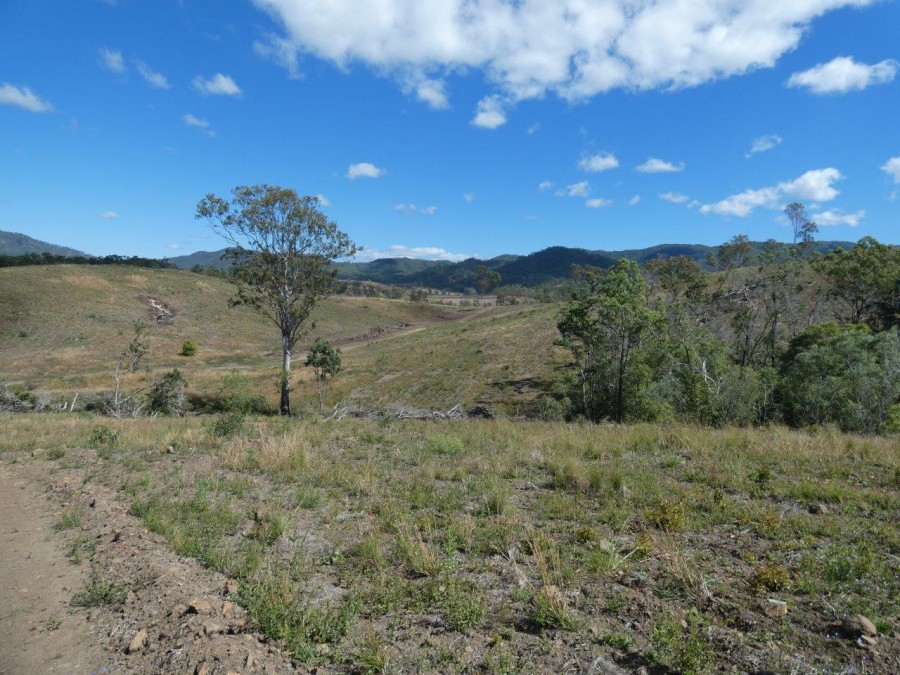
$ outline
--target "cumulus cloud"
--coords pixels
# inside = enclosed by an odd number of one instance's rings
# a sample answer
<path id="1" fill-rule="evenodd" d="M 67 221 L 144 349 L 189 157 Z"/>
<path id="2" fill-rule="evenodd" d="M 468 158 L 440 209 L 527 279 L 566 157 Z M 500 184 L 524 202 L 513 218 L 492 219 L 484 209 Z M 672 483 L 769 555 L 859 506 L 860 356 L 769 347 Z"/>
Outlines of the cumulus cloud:
<path id="1" fill-rule="evenodd" d="M 439 247 L 426 246 L 422 247 L 410 247 L 402 245 L 392 245 L 386 250 L 365 247 L 354 259 L 361 262 L 385 258 L 411 258 L 433 260 L 443 260 L 456 262 L 470 258 L 470 254 L 453 253 Z"/>
<path id="2" fill-rule="evenodd" d="M 588 157 L 584 157 L 579 163 L 579 167 L 582 171 L 589 172 L 601 172 L 619 167 L 619 162 L 613 153 L 600 153 Z"/>
<path id="3" fill-rule="evenodd" d="M 182 121 L 188 126 L 197 128 L 203 130 L 211 137 L 215 137 L 215 132 L 211 127 L 210 123 L 206 120 L 195 116 L 192 114 L 186 114 L 182 117 Z"/>
<path id="4" fill-rule="evenodd" d="M 554 187 L 554 183 L 550 181 L 543 181 L 538 184 L 538 190 L 543 192 L 551 189 Z"/>
<path id="5" fill-rule="evenodd" d="M 170 85 L 166 77 L 162 74 L 155 71 L 142 61 L 135 62 L 135 67 L 143 79 L 149 84 L 154 87 L 162 89 L 170 89 Z"/>
<path id="6" fill-rule="evenodd" d="M 783 140 L 780 136 L 774 134 L 770 134 L 754 139 L 750 150 L 746 155 L 748 158 L 755 154 L 756 154 L 770 150 L 781 144 Z"/>
<path id="7" fill-rule="evenodd" d="M 836 168 L 827 168 L 807 172 L 795 180 L 783 182 L 775 186 L 758 189 L 751 189 L 729 197 L 716 203 L 701 205 L 700 212 L 705 214 L 712 213 L 729 216 L 746 217 L 757 207 L 781 209 L 785 200 L 794 199 L 804 201 L 823 202 L 833 200 L 840 192 L 832 185 L 844 177 Z"/>
<path id="8" fill-rule="evenodd" d="M 636 194 L 629 199 L 628 204 L 632 206 L 634 206 L 638 204 L 641 200 L 641 196 Z"/>
<path id="9" fill-rule="evenodd" d="M 643 173 L 669 173 L 680 172 L 684 170 L 685 166 L 683 162 L 676 165 L 670 162 L 657 158 L 649 158 L 647 161 L 637 167 L 636 170 Z"/>
<path id="10" fill-rule="evenodd" d="M 513 103 L 553 93 L 574 102 L 617 88 L 642 90 L 687 88 L 774 65 L 782 55 L 796 48 L 813 20 L 840 7 L 869 5 L 876 0 L 806 0 L 791 2 L 748 2 L 744 0 L 636 2 L 632 0 L 493 0 L 489 1 L 443 0 L 425 3 L 390 0 L 252 0 L 279 23 L 279 30 L 257 49 L 295 74 L 300 56 L 311 55 L 342 67 L 357 61 L 396 78 L 401 87 L 409 72 L 424 72 L 434 79 L 481 69 L 496 93 Z M 479 112 L 476 116 L 499 127 L 506 115 L 502 111 Z"/>
<path id="11" fill-rule="evenodd" d="M 315 196 L 319 203 L 323 207 L 327 207 L 331 205 L 330 200 L 322 194 L 318 194 Z"/>
<path id="12" fill-rule="evenodd" d="M 852 57 L 838 57 L 827 63 L 817 65 L 803 72 L 794 73 L 787 82 L 787 87 L 805 88 L 816 94 L 838 94 L 856 90 L 862 90 L 873 85 L 889 83 L 895 78 L 898 66 L 897 61 L 888 59 L 872 65 L 855 62 Z"/>
<path id="13" fill-rule="evenodd" d="M 589 182 L 585 181 L 581 181 L 559 189 L 555 194 L 558 196 L 581 197 L 587 197 L 590 192 Z"/>
<path id="14" fill-rule="evenodd" d="M 687 202 L 689 198 L 685 195 L 673 192 L 667 192 L 659 195 L 660 199 L 676 204 L 681 204 Z"/>
<path id="15" fill-rule="evenodd" d="M 473 202 L 475 199 L 475 194 L 470 192 L 471 193 L 466 193 L 463 195 L 463 199 L 467 202 Z"/>
<path id="16" fill-rule="evenodd" d="M 53 110 L 53 106 L 48 102 L 42 99 L 31 91 L 28 87 L 20 88 L 4 82 L 0 87 L 0 104 L 16 106 L 31 112 L 47 112 Z"/>
<path id="17" fill-rule="evenodd" d="M 600 208 L 612 205 L 613 201 L 602 198 L 593 198 L 588 200 L 584 203 L 590 208 Z"/>
<path id="18" fill-rule="evenodd" d="M 445 109 L 449 107 L 449 103 L 446 90 L 446 84 L 443 80 L 427 79 L 421 79 L 413 84 L 411 88 L 413 89 L 417 98 L 435 109 Z"/>
<path id="19" fill-rule="evenodd" d="M 110 220 L 117 219 L 120 215 L 115 211 L 113 211 L 104 211 L 97 214 L 100 219 Z"/>
<path id="20" fill-rule="evenodd" d="M 384 174 L 384 169 L 380 168 L 369 162 L 363 162 L 349 165 L 346 177 L 352 180 L 359 178 L 378 178 Z"/>
<path id="21" fill-rule="evenodd" d="M 99 61 L 102 67 L 112 72 L 119 73 L 124 73 L 127 69 L 121 52 L 103 47 L 99 49 Z"/>
<path id="22" fill-rule="evenodd" d="M 820 213 L 813 214 L 813 219 L 818 225 L 827 226 L 832 226 L 845 225 L 851 227 L 857 227 L 866 214 L 865 210 L 861 210 L 854 213 L 843 214 L 838 211 L 828 210 Z"/>
<path id="23" fill-rule="evenodd" d="M 505 124 L 507 119 L 503 103 L 499 96 L 490 96 L 482 99 L 478 104 L 475 116 L 472 121 L 473 125 L 481 128 L 490 129 L 495 129 Z"/>
<path id="24" fill-rule="evenodd" d="M 528 127 L 527 132 L 528 135 L 533 135 L 539 131 L 540 129 L 540 123 L 536 123 Z"/>
<path id="25" fill-rule="evenodd" d="M 900 155 L 889 159 L 885 164 L 879 168 L 892 177 L 894 183 L 900 184 Z"/>
<path id="26" fill-rule="evenodd" d="M 209 95 L 219 95 L 238 96 L 243 92 L 231 77 L 217 72 L 212 78 L 208 79 L 198 76 L 193 79 L 192 83 L 195 89 L 204 94 Z"/>

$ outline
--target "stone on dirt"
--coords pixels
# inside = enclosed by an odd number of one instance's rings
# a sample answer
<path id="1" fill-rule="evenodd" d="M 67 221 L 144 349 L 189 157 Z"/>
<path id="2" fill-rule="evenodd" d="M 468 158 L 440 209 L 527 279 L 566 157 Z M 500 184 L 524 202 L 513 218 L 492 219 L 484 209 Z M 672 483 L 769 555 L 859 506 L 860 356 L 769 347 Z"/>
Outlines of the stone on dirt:
<path id="1" fill-rule="evenodd" d="M 188 608 L 188 613 L 203 614 L 208 614 L 212 613 L 212 607 L 208 601 L 197 598 L 193 598 L 189 603 Z"/>
<path id="2" fill-rule="evenodd" d="M 126 652 L 130 654 L 140 651 L 145 647 L 148 635 L 147 630 L 142 628 L 132 639 Z"/>
<path id="3" fill-rule="evenodd" d="M 849 637 L 857 637 L 861 635 L 872 637 L 876 636 L 878 632 L 876 627 L 871 620 L 860 614 L 855 614 L 844 619 L 842 623 L 842 631 Z"/>

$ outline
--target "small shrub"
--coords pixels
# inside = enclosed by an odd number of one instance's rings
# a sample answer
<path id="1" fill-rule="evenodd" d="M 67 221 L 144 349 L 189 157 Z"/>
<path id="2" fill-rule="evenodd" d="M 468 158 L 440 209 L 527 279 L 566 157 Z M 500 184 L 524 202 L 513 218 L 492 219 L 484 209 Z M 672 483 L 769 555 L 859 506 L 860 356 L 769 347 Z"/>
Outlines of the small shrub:
<path id="1" fill-rule="evenodd" d="M 693 608 L 686 613 L 684 624 L 680 623 L 669 617 L 657 624 L 651 637 L 653 648 L 653 656 L 656 661 L 686 675 L 694 675 L 710 671 L 715 653 L 708 634 L 708 623 L 701 613 Z"/>
<path id="2" fill-rule="evenodd" d="M 189 408 L 186 397 L 186 382 L 179 370 L 175 369 L 164 374 L 162 378 L 154 383 L 148 396 L 150 411 L 157 414 L 170 415 L 174 414 L 183 415 Z"/>
<path id="3" fill-rule="evenodd" d="M 94 448 L 110 448 L 117 445 L 120 435 L 118 430 L 103 426 L 96 426 L 91 431 L 89 438 L 89 445 Z"/>
<path id="4" fill-rule="evenodd" d="M 186 357 L 190 357 L 195 355 L 197 351 L 197 344 L 192 340 L 185 340 L 182 345 L 181 355 Z"/>
<path id="5" fill-rule="evenodd" d="M 780 591 L 786 589 L 790 583 L 790 573 L 783 567 L 773 563 L 766 563 L 756 568 L 750 581 L 751 587 L 757 592 L 761 590 L 770 591 Z"/>
<path id="6" fill-rule="evenodd" d="M 80 508 L 73 508 L 65 511 L 57 522 L 53 525 L 53 529 L 57 531 L 62 531 L 76 528 L 82 525 L 84 517 L 84 511 Z"/>
<path id="7" fill-rule="evenodd" d="M 100 607 L 120 604 L 124 601 L 125 589 L 120 585 L 114 583 L 102 576 L 95 569 L 80 591 L 74 595 L 71 602 L 75 606 L 87 608 Z"/>
<path id="8" fill-rule="evenodd" d="M 459 631 L 465 631 L 480 624 L 486 613 L 486 599 L 484 593 L 475 583 L 465 580 L 449 579 L 442 584 L 444 590 L 441 602 L 441 615 L 451 629 Z"/>
<path id="9" fill-rule="evenodd" d="M 656 527 L 667 532 L 676 532 L 683 526 L 685 517 L 683 504 L 669 499 L 662 499 L 657 501 L 655 505 L 646 510 L 646 516 L 648 521 Z"/>
<path id="10" fill-rule="evenodd" d="M 252 385 L 249 378 L 245 375 L 240 373 L 231 373 L 222 377 L 218 394 L 218 409 L 223 412 L 248 414 L 252 413 L 263 414 L 268 414 L 273 411 L 263 396 L 253 392 Z"/>
<path id="11" fill-rule="evenodd" d="M 240 432 L 243 428 L 245 420 L 245 414 L 240 412 L 233 411 L 216 417 L 215 421 L 209 426 L 209 431 L 212 436 L 221 438 L 233 436 Z"/>

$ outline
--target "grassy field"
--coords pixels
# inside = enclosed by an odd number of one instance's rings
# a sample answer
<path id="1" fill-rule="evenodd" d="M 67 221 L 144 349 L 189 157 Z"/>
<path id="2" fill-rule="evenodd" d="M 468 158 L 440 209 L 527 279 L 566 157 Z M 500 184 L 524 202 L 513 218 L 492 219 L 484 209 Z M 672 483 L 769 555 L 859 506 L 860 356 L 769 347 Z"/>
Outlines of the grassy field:
<path id="1" fill-rule="evenodd" d="M 79 473 L 83 482 L 107 484 L 148 528 L 164 536 L 174 549 L 240 581 L 239 599 L 260 629 L 287 646 L 299 663 L 356 672 L 585 672 L 612 664 L 655 672 L 895 672 L 900 588 L 900 456 L 896 440 L 770 429 L 705 429 L 640 425 L 626 427 L 501 421 L 417 422 L 344 420 L 327 422 L 248 417 L 243 423 L 225 418 L 111 420 L 78 414 L 9 415 L 0 415 L 0 457 L 6 461 L 38 461 Z M 839 629 L 843 618 L 860 612 L 872 620 L 880 631 L 875 650 L 862 649 Z"/>
<path id="2" fill-rule="evenodd" d="M 130 387 L 142 386 L 173 367 L 182 371 L 193 395 L 204 397 L 217 389 L 222 375 L 234 370 L 244 371 L 254 384 L 274 402 L 280 365 L 280 342 L 276 328 L 248 309 L 227 307 L 233 288 L 225 281 L 180 270 L 156 270 L 125 267 L 37 266 L 0 269 L 0 375 L 17 385 L 68 397 L 110 389 L 115 359 L 130 341 L 134 320 L 150 322 L 150 347 L 145 370 L 131 379 Z M 343 396 L 376 406 L 387 394 L 419 406 L 449 406 L 477 401 L 510 402 L 511 393 L 545 377 L 552 366 L 553 308 L 503 308 L 470 310 L 373 298 L 330 297 L 315 310 L 308 340 L 323 336 L 345 349 L 345 373 L 339 378 L 329 403 Z M 169 320 L 156 325 L 152 309 L 143 298 L 150 297 L 165 301 L 175 315 Z M 311 374 L 297 367 L 298 398 L 314 397 Z M 185 339 L 198 343 L 197 355 L 189 358 L 179 355 Z M 430 370 L 422 372 L 423 359 L 428 359 Z M 428 337 L 413 331 L 429 328 Z"/>

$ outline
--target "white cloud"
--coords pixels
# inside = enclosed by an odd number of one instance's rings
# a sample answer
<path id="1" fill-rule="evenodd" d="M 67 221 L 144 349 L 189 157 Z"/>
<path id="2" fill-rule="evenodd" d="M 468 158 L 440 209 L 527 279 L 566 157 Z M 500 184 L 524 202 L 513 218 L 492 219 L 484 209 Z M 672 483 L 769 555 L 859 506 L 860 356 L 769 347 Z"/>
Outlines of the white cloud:
<path id="1" fill-rule="evenodd" d="M 660 194 L 659 197 L 664 200 L 676 204 L 681 204 L 687 202 L 689 198 L 685 195 L 673 192 L 665 192 L 667 193 Z"/>
<path id="2" fill-rule="evenodd" d="M 551 189 L 554 187 L 554 183 L 550 181 L 543 181 L 538 184 L 538 190 L 543 192 Z"/>
<path id="3" fill-rule="evenodd" d="M 378 167 L 373 164 L 367 162 L 363 162 L 349 165 L 346 177 L 352 180 L 359 178 L 378 178 L 384 174 L 384 169 Z"/>
<path id="4" fill-rule="evenodd" d="M 436 206 L 419 207 L 414 204 L 399 203 L 394 205 L 394 210 L 402 211 L 410 213 L 416 213 L 426 215 L 434 215 L 437 210 Z"/>
<path id="5" fill-rule="evenodd" d="M 579 167 L 582 171 L 589 172 L 601 172 L 619 167 L 619 162 L 613 153 L 601 153 L 588 157 L 584 157 L 579 163 Z"/>
<path id="6" fill-rule="evenodd" d="M 527 131 L 528 135 L 532 135 L 536 133 L 540 130 L 540 123 L 536 123 L 528 127 Z"/>
<path id="7" fill-rule="evenodd" d="M 467 202 L 473 202 L 475 199 L 475 194 L 470 192 L 471 193 L 466 193 L 463 195 L 463 199 Z"/>
<path id="8" fill-rule="evenodd" d="M 750 150 L 746 155 L 748 158 L 755 154 L 770 150 L 781 144 L 783 140 L 780 136 L 774 134 L 770 134 L 754 139 Z"/>
<path id="9" fill-rule="evenodd" d="M 581 197 L 586 197 L 590 194 L 590 189 L 588 181 L 582 181 L 567 186 L 558 190 L 555 194 L 558 196 Z"/>
<path id="10" fill-rule="evenodd" d="M 818 202 L 831 201 L 840 193 L 832 184 L 844 178 L 836 168 L 827 168 L 807 172 L 795 180 L 780 183 L 776 186 L 744 191 L 714 204 L 707 204 L 700 206 L 700 212 L 705 214 L 712 213 L 729 216 L 746 217 L 757 207 L 781 209 L 785 200 L 794 199 Z"/>
<path id="11" fill-rule="evenodd" d="M 433 260 L 443 260 L 457 262 L 473 256 L 469 254 L 453 253 L 442 248 L 429 246 L 421 247 L 410 247 L 402 245 L 392 245 L 386 250 L 365 247 L 362 251 L 355 256 L 355 261 L 362 262 L 385 258 L 409 258 Z"/>
<path id="12" fill-rule="evenodd" d="M 836 94 L 856 90 L 862 90 L 873 85 L 889 83 L 895 78 L 898 67 L 897 61 L 888 59 L 872 65 L 855 62 L 852 57 L 838 57 L 827 63 L 816 65 L 811 69 L 793 74 L 787 82 L 787 87 L 805 88 L 816 94 Z"/>
<path id="13" fill-rule="evenodd" d="M 231 77 L 218 73 L 208 80 L 200 76 L 195 77 L 192 82 L 193 86 L 201 93 L 209 95 L 220 95 L 237 96 L 242 93 L 240 88 Z"/>
<path id="14" fill-rule="evenodd" d="M 99 49 L 100 61 L 101 66 L 112 72 L 119 73 L 124 73 L 126 69 L 125 63 L 121 52 L 103 47 Z"/>
<path id="15" fill-rule="evenodd" d="M 120 215 L 115 211 L 104 211 L 97 214 L 98 217 L 102 219 L 109 220 L 117 219 Z"/>
<path id="16" fill-rule="evenodd" d="M 505 124 L 507 119 L 503 104 L 498 96 L 490 96 L 482 99 L 478 104 L 476 114 L 471 123 L 475 126 L 487 129 L 495 129 Z"/>
<path id="17" fill-rule="evenodd" d="M 0 88 L 0 104 L 11 105 L 16 106 L 31 112 L 47 112 L 53 110 L 53 106 L 48 102 L 42 99 L 31 91 L 28 87 L 20 88 L 4 82 Z"/>
<path id="18" fill-rule="evenodd" d="M 588 200 L 584 203 L 590 208 L 600 208 L 612 205 L 613 201 L 602 198 L 593 198 Z"/>
<path id="19" fill-rule="evenodd" d="M 900 155 L 889 159 L 885 164 L 879 168 L 892 177 L 894 183 L 900 184 Z"/>
<path id="20" fill-rule="evenodd" d="M 135 62 L 135 66 L 139 73 L 147 83 L 154 87 L 162 89 L 171 89 L 170 85 L 167 79 L 164 75 L 153 70 L 145 63 L 141 61 Z"/>
<path id="21" fill-rule="evenodd" d="M 314 195 L 322 207 L 327 207 L 331 205 L 330 199 L 321 194 Z"/>
<path id="22" fill-rule="evenodd" d="M 636 194 L 629 199 L 628 204 L 632 206 L 634 206 L 638 204 L 641 200 L 641 196 Z"/>
<path id="23" fill-rule="evenodd" d="M 310 55 L 344 67 L 357 61 L 404 84 L 410 72 L 427 72 L 433 79 L 481 70 L 495 93 L 512 103 L 553 93 L 574 102 L 617 88 L 641 90 L 684 88 L 773 66 L 782 55 L 795 49 L 813 20 L 840 7 L 871 5 L 875 0 L 799 0 L 780 2 L 733 0 L 659 0 L 655 2 L 628 0 L 435 0 L 426 3 L 395 0 L 253 0 L 279 24 L 279 34 L 268 37 L 267 45 L 256 48 L 295 73 L 299 56 Z M 483 119 L 499 127 L 505 112 L 480 113 Z"/>
<path id="24" fill-rule="evenodd" d="M 447 109 L 449 105 L 446 89 L 446 84 L 443 80 L 423 79 L 413 86 L 417 98 L 435 109 Z"/>
<path id="25" fill-rule="evenodd" d="M 172 250 L 179 250 L 183 248 L 182 244 L 176 243 L 173 243 L 166 245 L 166 248 Z"/>
<path id="26" fill-rule="evenodd" d="M 823 212 L 814 214 L 812 218 L 818 225 L 827 226 L 831 226 L 846 225 L 850 227 L 857 227 L 866 214 L 865 210 L 861 210 L 855 213 L 843 214 L 838 211 L 829 210 Z"/>
<path id="27" fill-rule="evenodd" d="M 657 158 L 649 158 L 647 161 L 637 167 L 636 170 L 643 173 L 669 173 L 680 172 L 684 170 L 685 166 L 683 162 L 677 165 L 667 161 Z"/>
<path id="28" fill-rule="evenodd" d="M 187 114 L 182 117 L 182 121 L 188 126 L 198 128 L 203 130 L 211 137 L 215 137 L 215 132 L 211 127 L 210 123 L 206 120 L 195 116 L 192 114 Z"/>

